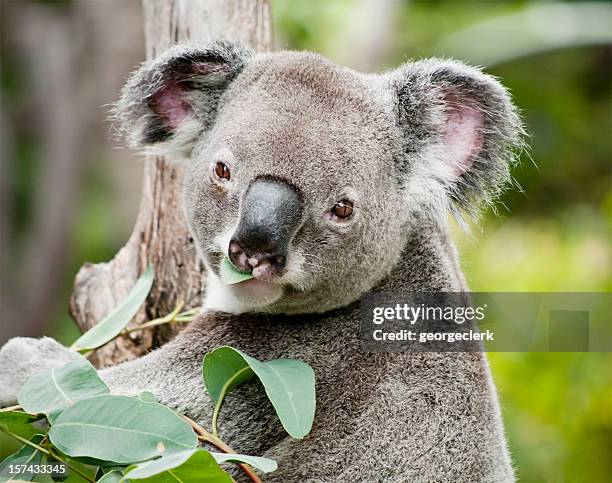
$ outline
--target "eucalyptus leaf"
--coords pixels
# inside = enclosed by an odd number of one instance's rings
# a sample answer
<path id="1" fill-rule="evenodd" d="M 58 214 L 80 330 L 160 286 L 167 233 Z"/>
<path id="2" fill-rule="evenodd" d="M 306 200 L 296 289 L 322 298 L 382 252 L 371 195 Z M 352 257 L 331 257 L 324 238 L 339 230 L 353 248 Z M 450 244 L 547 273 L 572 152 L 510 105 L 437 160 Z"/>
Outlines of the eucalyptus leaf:
<path id="1" fill-rule="evenodd" d="M 163 483 L 171 481 L 183 482 L 222 483 L 229 483 L 233 481 L 230 476 L 221 469 L 211 454 L 206 450 L 200 448 L 173 454 L 151 461 L 129 467 L 124 477 L 129 480 L 137 480 Z"/>
<path id="2" fill-rule="evenodd" d="M 32 446 L 26 445 L 17 452 L 5 458 L 0 464 L 0 481 L 15 481 L 14 478 L 18 476 L 23 481 L 31 481 L 36 474 L 27 472 L 16 474 L 10 472 L 10 465 L 39 465 L 44 454 Z M 40 434 L 36 434 L 29 440 L 36 445 L 40 444 L 44 438 L 44 435 Z"/>
<path id="3" fill-rule="evenodd" d="M 243 356 L 239 351 L 227 346 L 222 346 L 206 354 L 203 361 L 203 369 L 202 367 L 204 381 L 207 391 L 215 403 L 219 403 L 223 396 L 232 391 L 235 387 L 252 378 L 255 374 L 250 366 Z"/>
<path id="4" fill-rule="evenodd" d="M 101 478 L 96 481 L 99 483 L 119 483 L 123 481 L 123 476 L 121 472 L 117 471 L 110 471 L 102 476 Z"/>
<path id="5" fill-rule="evenodd" d="M 127 296 L 116 308 L 99 323 L 80 337 L 71 347 L 80 352 L 84 352 L 98 348 L 114 338 L 124 329 L 136 314 L 144 302 L 151 288 L 154 277 L 154 272 L 153 268 L 150 264 L 144 272 L 136 282 Z"/>
<path id="6" fill-rule="evenodd" d="M 244 273 L 239 271 L 231 262 L 228 257 L 224 257 L 221 267 L 220 271 L 220 275 L 221 279 L 224 284 L 229 285 L 239 283 L 253 278 L 253 275 L 250 273 Z"/>
<path id="7" fill-rule="evenodd" d="M 246 381 L 254 374 L 259 378 L 284 428 L 292 437 L 300 439 L 310 432 L 314 418 L 315 408 L 315 381 L 314 372 L 309 365 L 301 361 L 286 359 L 279 359 L 266 362 L 259 361 L 231 347 L 223 346 L 205 355 L 203 363 L 203 376 L 207 391 L 219 408 L 225 395 L 238 385 Z"/>
<path id="8" fill-rule="evenodd" d="M 248 455 L 220 453 L 210 452 L 213 457 L 219 464 L 227 462 L 238 463 L 245 463 L 264 473 L 270 473 L 276 471 L 278 466 L 276 461 L 268 458 L 252 456 Z"/>
<path id="9" fill-rule="evenodd" d="M 44 418 L 44 415 L 35 414 L 31 414 L 26 412 L 20 411 L 0 411 L 0 426 L 5 427 L 9 425 L 27 425 L 33 422 Z"/>
<path id="10" fill-rule="evenodd" d="M 164 405 L 142 401 L 137 398 L 126 396 L 103 395 L 81 400 L 63 411 L 56 419 L 49 433 L 50 440 L 61 452 L 73 457 L 88 457 L 123 464 L 127 464 L 177 452 L 195 448 L 197 443 L 196 435 L 185 421 Z"/>
<path id="11" fill-rule="evenodd" d="M 115 462 L 111 461 L 107 461 L 99 459 L 88 457 L 72 457 L 71 459 L 77 462 L 82 465 L 93 466 L 97 467 L 103 471 L 118 470 L 125 468 L 125 465 L 121 465 Z"/>
<path id="12" fill-rule="evenodd" d="M 98 473 L 99 468 L 95 465 L 88 464 L 69 457 L 56 449 L 54 451 L 67 464 L 65 473 L 50 474 L 53 481 L 68 483 L 83 483 L 84 479 L 81 474 L 86 476 L 90 480 L 95 480 L 95 478 Z M 56 465 L 64 464 L 59 459 L 52 456 L 46 456 L 46 463 Z"/>
<path id="13" fill-rule="evenodd" d="M 18 400 L 26 412 L 35 413 L 45 413 L 51 423 L 64 409 L 79 400 L 93 396 L 109 393 L 109 389 L 101 379 L 93 366 L 84 357 L 80 357 L 58 368 L 52 368 L 35 374 L 23 385 L 18 394 Z"/>

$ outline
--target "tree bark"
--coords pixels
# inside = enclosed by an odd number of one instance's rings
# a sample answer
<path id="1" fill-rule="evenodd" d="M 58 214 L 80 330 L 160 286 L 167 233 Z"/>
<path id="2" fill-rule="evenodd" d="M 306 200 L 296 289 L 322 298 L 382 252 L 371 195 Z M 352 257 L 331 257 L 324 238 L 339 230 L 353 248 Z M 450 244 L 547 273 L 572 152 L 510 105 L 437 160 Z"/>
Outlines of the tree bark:
<path id="1" fill-rule="evenodd" d="M 123 299 L 147 264 L 153 264 L 155 271 L 155 280 L 150 294 L 143 308 L 130 324 L 135 325 L 148 319 L 168 314 L 180 302 L 185 302 L 185 308 L 197 307 L 201 302 L 204 286 L 205 269 L 198 260 L 196 250 L 185 221 L 181 204 L 181 187 L 182 169 L 159 157 L 149 157 L 145 160 L 143 189 L 139 212 L 133 232 L 126 244 L 109 263 L 85 264 L 78 272 L 70 305 L 71 314 L 82 331 L 86 331 L 95 325 Z M 272 46 L 272 21 L 270 0 L 143 0 L 147 58 L 154 57 L 175 43 L 183 41 L 200 42 L 218 38 L 242 41 L 258 51 L 269 51 Z M 177 333 L 180 328 L 168 325 L 120 337 L 96 352 L 91 361 L 100 368 L 135 358 L 154 347 L 161 345 Z"/>

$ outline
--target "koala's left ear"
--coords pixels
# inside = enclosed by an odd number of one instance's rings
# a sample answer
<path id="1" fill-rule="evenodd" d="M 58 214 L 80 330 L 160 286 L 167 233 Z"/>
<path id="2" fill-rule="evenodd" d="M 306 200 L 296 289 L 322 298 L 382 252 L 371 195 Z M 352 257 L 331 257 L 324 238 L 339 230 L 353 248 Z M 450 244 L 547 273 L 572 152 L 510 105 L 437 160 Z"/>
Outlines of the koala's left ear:
<path id="1" fill-rule="evenodd" d="M 151 151 L 179 158 L 188 156 L 195 140 L 214 123 L 220 98 L 231 82 L 241 71 L 252 55 L 249 49 L 237 43 L 218 41 L 203 46 L 179 45 L 168 50 L 156 59 L 146 62 L 130 76 L 121 93 L 120 99 L 114 108 L 113 117 L 118 121 L 120 129 L 132 147 L 147 148 Z"/>
<path id="2" fill-rule="evenodd" d="M 396 102 L 396 112 L 403 139 L 403 155 L 398 162 L 405 189 L 411 203 L 419 212 L 437 215 L 450 211 L 457 215 L 461 208 L 474 214 L 483 200 L 487 202 L 493 199 L 510 179 L 509 168 L 516 158 L 516 149 L 522 147 L 523 130 L 521 121 L 507 91 L 496 79 L 462 63 L 448 60 L 429 59 L 404 65 L 389 75 Z"/>

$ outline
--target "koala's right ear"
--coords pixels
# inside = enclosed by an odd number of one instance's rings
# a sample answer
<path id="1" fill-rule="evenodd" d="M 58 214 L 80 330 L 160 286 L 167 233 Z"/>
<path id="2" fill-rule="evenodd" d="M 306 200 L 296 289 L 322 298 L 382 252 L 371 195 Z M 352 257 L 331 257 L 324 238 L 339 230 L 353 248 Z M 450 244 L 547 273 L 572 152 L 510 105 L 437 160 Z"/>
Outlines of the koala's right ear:
<path id="1" fill-rule="evenodd" d="M 249 49 L 237 43 L 218 41 L 205 46 L 177 45 L 155 59 L 146 62 L 130 76 L 113 111 L 113 118 L 118 121 L 120 130 L 130 146 L 179 159 L 188 157 L 195 140 L 214 123 L 220 97 L 234 78 L 238 75 L 253 53 Z"/>

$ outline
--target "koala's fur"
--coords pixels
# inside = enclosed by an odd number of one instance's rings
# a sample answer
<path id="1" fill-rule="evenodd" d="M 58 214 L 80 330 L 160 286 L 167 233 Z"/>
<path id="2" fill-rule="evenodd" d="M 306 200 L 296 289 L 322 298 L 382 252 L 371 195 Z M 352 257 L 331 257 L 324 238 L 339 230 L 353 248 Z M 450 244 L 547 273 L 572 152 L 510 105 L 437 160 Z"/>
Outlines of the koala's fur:
<path id="1" fill-rule="evenodd" d="M 407 64 L 382 75 L 361 74 L 333 64 L 316 54 L 291 52 L 257 55 L 233 43 L 217 42 L 204 47 L 180 46 L 145 64 L 129 79 L 115 113 L 131 145 L 167 155 L 186 164 L 184 207 L 200 253 L 209 270 L 205 312 L 172 342 L 140 359 L 101 371 L 101 375 L 116 394 L 150 390 L 163 402 L 210 427 L 212 404 L 202 387 L 201 362 L 205 353 L 221 345 L 232 345 L 261 360 L 288 357 L 302 360 L 313 366 L 317 381 L 317 410 L 312 431 L 303 441 L 292 440 L 282 429 L 261 387 L 253 381 L 230 393 L 220 417 L 220 436 L 239 452 L 272 457 L 280 466 L 266 481 L 487 481 L 513 481 L 494 385 L 483 353 L 366 353 L 361 350 L 359 296 L 374 289 L 397 293 L 413 291 L 468 291 L 445 221 L 447 213 L 476 212 L 481 203 L 491 201 L 509 179 L 509 166 L 521 145 L 522 125 L 506 91 L 493 77 L 455 61 L 431 59 Z M 286 270 L 277 282 L 283 293 L 259 300 L 246 298 L 239 287 L 222 285 L 218 279 L 219 265 L 241 213 L 241 202 L 247 188 L 259 175 L 290 182 L 304 199 L 304 213 L 288 254 Z M 13 339 L 0 352 L 1 403 L 9 404 L 22 382 L 11 378 L 25 363 L 14 354 L 31 349 L 32 339 Z M 329 217 L 330 206 L 345 197 L 354 203 L 355 215 L 341 223 Z M 210 163 L 219 160 L 231 168 L 231 181 L 225 184 L 214 181 Z"/>

